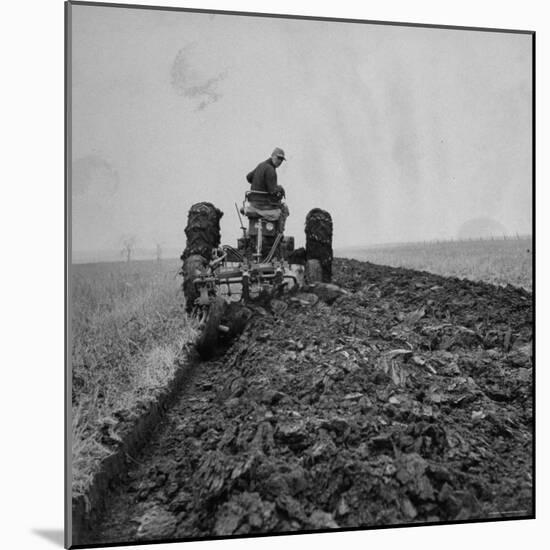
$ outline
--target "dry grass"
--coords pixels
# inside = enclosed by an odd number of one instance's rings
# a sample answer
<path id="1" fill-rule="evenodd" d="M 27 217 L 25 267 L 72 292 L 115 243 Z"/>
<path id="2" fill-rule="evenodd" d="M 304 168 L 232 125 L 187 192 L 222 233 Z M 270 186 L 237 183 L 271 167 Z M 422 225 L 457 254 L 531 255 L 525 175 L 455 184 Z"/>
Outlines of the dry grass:
<path id="1" fill-rule="evenodd" d="M 116 440 L 117 414 L 124 411 L 132 411 L 140 401 L 151 399 L 159 388 L 164 387 L 174 374 L 175 362 L 185 345 L 193 339 L 195 331 L 184 311 L 184 299 L 180 288 L 181 280 L 176 274 L 180 264 L 176 261 L 162 263 L 144 262 L 76 265 L 72 267 L 72 383 L 73 494 L 84 494 L 100 461 L 111 452 L 101 443 L 102 433 Z"/>
<path id="2" fill-rule="evenodd" d="M 410 268 L 423 271 L 427 271 L 446 276 L 451 276 L 501 285 L 510 284 L 532 290 L 532 241 L 529 237 L 520 239 L 501 239 L 477 241 L 456 241 L 421 243 L 343 250 L 342 254 L 347 257 L 369 261 L 376 264 Z"/>

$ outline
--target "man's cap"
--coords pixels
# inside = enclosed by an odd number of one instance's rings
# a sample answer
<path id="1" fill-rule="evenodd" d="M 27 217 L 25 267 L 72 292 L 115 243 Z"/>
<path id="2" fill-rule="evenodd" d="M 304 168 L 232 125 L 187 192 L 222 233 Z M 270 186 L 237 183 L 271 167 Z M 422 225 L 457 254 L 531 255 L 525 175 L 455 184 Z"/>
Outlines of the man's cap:
<path id="1" fill-rule="evenodd" d="M 286 160 L 284 150 L 278 147 L 277 147 L 273 150 L 272 155 L 272 157 L 278 157 L 284 159 L 282 160 Z"/>

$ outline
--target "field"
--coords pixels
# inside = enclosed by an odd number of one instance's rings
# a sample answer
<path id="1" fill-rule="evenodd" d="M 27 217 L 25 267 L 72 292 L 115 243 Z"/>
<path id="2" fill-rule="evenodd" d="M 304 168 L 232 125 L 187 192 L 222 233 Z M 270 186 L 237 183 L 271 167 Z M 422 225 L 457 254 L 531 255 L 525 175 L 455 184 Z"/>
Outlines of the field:
<path id="1" fill-rule="evenodd" d="M 341 254 L 346 257 L 394 267 L 403 267 L 430 272 L 445 276 L 451 276 L 500 285 L 511 284 L 531 291 L 532 285 L 532 238 L 505 239 L 417 243 L 363 248 L 344 249 Z"/>
<path id="2" fill-rule="evenodd" d="M 119 411 L 132 410 L 140 400 L 151 398 L 157 388 L 164 386 L 173 373 L 175 360 L 185 344 L 193 338 L 194 331 L 183 309 L 183 295 L 180 290 L 181 279 L 177 274 L 180 261 L 149 262 L 80 264 L 72 266 L 72 381 L 73 493 L 78 494 L 86 490 L 96 463 L 111 452 L 101 443 L 104 437 L 117 437 L 112 428 L 116 423 L 116 416 Z"/>
<path id="3" fill-rule="evenodd" d="M 153 398 L 156 389 L 164 386 L 174 371 L 174 361 L 195 335 L 193 325 L 184 313 L 184 299 L 180 288 L 182 279 L 177 275 L 180 265 L 179 260 L 164 260 L 161 264 L 153 261 L 72 265 L 72 372 L 73 390 L 72 399 L 73 421 L 73 493 L 85 492 L 97 463 L 111 452 L 102 443 L 106 437 L 116 439 L 117 413 L 133 409 L 141 400 Z M 531 240 L 509 240 L 436 243 L 378 248 L 347 250 L 346 256 L 379 264 L 428 271 L 438 274 L 488 282 L 501 285 L 510 284 L 531 290 Z"/>
<path id="4" fill-rule="evenodd" d="M 532 310 L 531 293 L 512 286 L 504 287 L 345 259 L 335 259 L 332 278 L 341 290 L 333 295 L 322 285 L 294 296 L 288 294 L 261 306 L 248 304 L 254 313 L 246 328 L 224 355 L 200 366 L 168 411 L 151 440 L 143 446 L 115 490 L 106 499 L 106 509 L 90 537 L 81 541 L 90 544 L 149 542 L 161 539 L 201 539 L 214 536 L 251 535 L 454 521 L 533 517 Z"/>

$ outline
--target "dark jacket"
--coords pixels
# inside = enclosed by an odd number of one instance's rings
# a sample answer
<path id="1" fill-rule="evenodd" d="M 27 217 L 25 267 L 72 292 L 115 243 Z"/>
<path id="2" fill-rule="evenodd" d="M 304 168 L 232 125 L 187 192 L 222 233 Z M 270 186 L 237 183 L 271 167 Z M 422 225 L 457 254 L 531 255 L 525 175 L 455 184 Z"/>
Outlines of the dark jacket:
<path id="1" fill-rule="evenodd" d="M 277 194 L 277 176 L 276 169 L 270 158 L 257 165 L 257 167 L 246 176 L 247 181 L 251 184 L 251 190 L 256 191 L 262 191 L 267 192 L 273 195 Z"/>
<path id="2" fill-rule="evenodd" d="M 247 181 L 251 184 L 251 191 L 262 191 L 270 194 L 264 198 L 260 196 L 255 197 L 254 202 L 265 203 L 280 203 L 281 198 L 285 196 L 285 193 L 283 188 L 277 184 L 277 176 L 276 169 L 270 157 L 269 159 L 257 165 L 257 167 L 246 176 Z"/>

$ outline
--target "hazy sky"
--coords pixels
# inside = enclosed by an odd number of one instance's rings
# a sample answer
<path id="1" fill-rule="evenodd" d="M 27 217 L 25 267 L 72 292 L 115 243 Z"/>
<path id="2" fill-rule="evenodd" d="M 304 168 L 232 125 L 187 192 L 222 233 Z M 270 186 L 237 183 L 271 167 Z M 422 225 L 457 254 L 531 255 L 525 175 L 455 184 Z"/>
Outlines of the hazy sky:
<path id="1" fill-rule="evenodd" d="M 157 242 L 184 249 L 187 211 L 192 204 L 205 199 L 226 212 L 222 220 L 223 241 L 233 245 L 240 232 L 234 202 L 241 202 L 248 185 L 244 176 L 278 146 L 286 151 L 288 161 L 278 169 L 279 181 L 286 189 L 290 214 L 286 230 L 302 245 L 305 215 L 313 206 L 329 210 L 334 218 L 334 246 L 455 237 L 464 223 L 482 217 L 502 225 L 509 234 L 531 232 L 531 94 L 531 37 L 527 35 L 298 20 L 79 6 L 72 6 L 72 224 L 73 250 L 118 249 L 123 235 L 137 235 L 139 246 L 153 248 Z"/>

